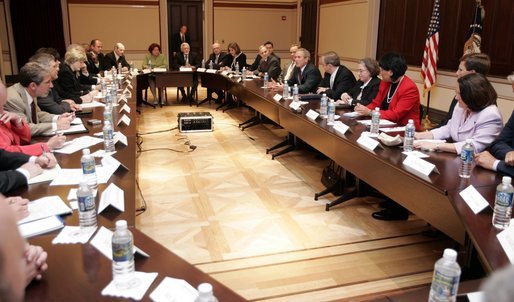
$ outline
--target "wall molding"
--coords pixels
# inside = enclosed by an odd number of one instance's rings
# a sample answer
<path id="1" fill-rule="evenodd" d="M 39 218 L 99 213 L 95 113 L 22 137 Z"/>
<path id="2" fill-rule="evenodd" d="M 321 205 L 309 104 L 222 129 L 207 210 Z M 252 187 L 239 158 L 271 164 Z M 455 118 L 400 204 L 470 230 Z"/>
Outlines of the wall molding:
<path id="1" fill-rule="evenodd" d="M 244 8 L 267 9 L 297 9 L 297 4 L 295 3 L 290 3 L 292 4 L 286 3 L 244 3 L 222 2 L 214 2 L 213 5 L 214 8 L 221 8 L 219 7 L 228 8 Z"/>
<path id="2" fill-rule="evenodd" d="M 85 4 L 106 5 L 124 5 L 149 6 L 159 6 L 159 1 L 157 0 L 66 0 L 68 4 Z"/>

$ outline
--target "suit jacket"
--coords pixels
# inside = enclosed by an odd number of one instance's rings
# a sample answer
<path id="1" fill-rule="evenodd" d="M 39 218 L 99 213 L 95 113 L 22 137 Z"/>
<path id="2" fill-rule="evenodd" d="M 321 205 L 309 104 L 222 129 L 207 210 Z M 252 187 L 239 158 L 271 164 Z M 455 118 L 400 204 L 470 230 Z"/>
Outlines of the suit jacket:
<path id="1" fill-rule="evenodd" d="M 229 54 L 226 57 L 225 55 L 225 59 L 222 63 L 223 65 L 221 66 L 227 66 L 231 68 L 233 70 L 235 70 L 235 66 L 237 62 L 239 65 L 240 71 L 241 71 L 243 67 L 247 67 L 248 66 L 246 60 L 247 58 L 245 54 L 241 52 L 240 54 L 235 57 L 235 61 L 233 56 Z"/>
<path id="2" fill-rule="evenodd" d="M 352 104 L 356 104 L 359 103 L 363 105 L 367 105 L 372 102 L 372 101 L 376 96 L 378 92 L 381 80 L 377 77 L 373 77 L 369 82 L 362 90 L 361 100 L 357 100 L 357 96 L 360 94 L 361 88 L 364 84 L 362 81 L 358 80 L 354 86 L 354 87 L 347 91 L 348 95 L 352 97 L 353 101 Z"/>
<path id="3" fill-rule="evenodd" d="M 102 70 L 108 70 L 112 69 L 113 65 L 116 69 L 118 65 L 114 51 L 112 51 L 104 56 L 102 64 Z M 124 67 L 130 68 L 129 64 L 126 60 L 125 56 L 124 55 L 119 58 L 119 62 L 121 62 L 123 68 Z"/>
<path id="4" fill-rule="evenodd" d="M 30 132 L 32 136 L 36 136 L 46 131 L 52 130 L 52 124 L 54 115 L 44 111 L 41 111 L 39 107 L 37 102 L 37 98 L 33 98 L 36 106 L 36 121 L 32 120 L 30 108 L 28 104 L 25 88 L 19 83 L 17 83 L 7 89 L 7 101 L 4 107 L 4 109 L 11 112 L 16 113 L 25 119 L 28 123 L 30 128 Z"/>
<path id="5" fill-rule="evenodd" d="M 397 87 L 389 105 L 388 110 L 380 110 L 381 118 L 389 120 L 403 126 L 407 124 L 409 119 L 413 119 L 416 129 L 420 129 L 420 100 L 418 88 L 414 82 L 407 76 L 403 76 L 403 78 Z M 378 93 L 374 100 L 367 107 L 372 110 L 376 107 L 380 108 L 382 103 L 386 98 L 392 83 L 383 81 L 380 84 Z"/>
<path id="6" fill-rule="evenodd" d="M 262 72 L 263 73 L 267 72 L 269 76 L 270 80 L 271 79 L 277 80 L 281 72 L 280 64 L 278 60 L 275 56 L 269 56 L 266 60 L 262 60 L 261 58 L 259 66 L 254 72 L 257 75 Z"/>
<path id="7" fill-rule="evenodd" d="M 75 72 L 72 71 L 70 67 L 66 64 L 62 64 L 58 74 L 58 78 L 53 81 L 56 90 L 61 97 L 74 100 L 78 104 L 83 103 L 80 97 L 88 93 L 91 89 L 91 85 L 81 84 Z"/>
<path id="8" fill-rule="evenodd" d="M 295 67 L 295 63 L 296 62 L 292 61 L 290 63 L 285 66 L 284 67 L 279 77 L 279 81 L 283 82 L 287 81 L 291 77 Z M 291 68 L 291 72 L 290 73 L 288 78 L 287 76 L 288 72 L 289 68 Z"/>
<path id="9" fill-rule="evenodd" d="M 218 62 L 216 65 L 215 60 L 216 58 L 214 53 L 211 53 L 206 63 L 206 68 L 208 68 L 210 62 L 213 62 L 213 69 L 219 70 L 222 65 L 222 63 L 227 55 L 227 53 L 223 52 L 219 53 Z"/>
<path id="10" fill-rule="evenodd" d="M 336 100 L 340 99 L 342 93 L 346 92 L 355 86 L 356 81 L 355 77 L 351 71 L 346 67 L 344 65 L 340 65 L 337 71 L 336 70 L 336 75 L 333 84 L 332 89 L 330 89 L 330 80 L 331 74 L 325 72 L 323 79 L 318 87 L 325 87 L 329 88 L 325 92 L 329 98 Z"/>
<path id="11" fill-rule="evenodd" d="M 310 93 L 308 92 L 316 93 L 317 88 L 321 80 L 321 74 L 318 68 L 316 68 L 313 64 L 309 62 L 305 67 L 303 72 L 301 82 L 299 76 L 301 71 L 298 67 L 294 67 L 293 74 L 288 81 L 288 86 L 292 87 L 296 84 L 298 84 L 299 92 L 301 94 Z"/>
<path id="12" fill-rule="evenodd" d="M 66 102 L 63 102 L 63 98 L 61 98 L 57 91 L 55 87 L 50 89 L 50 90 L 47 96 L 38 98 L 38 105 L 42 111 L 45 111 L 50 113 L 59 115 L 63 113 L 70 112 L 71 110 L 70 104 Z"/>
<path id="13" fill-rule="evenodd" d="M 435 139 L 451 139 L 454 143 L 458 155 L 461 151 L 466 139 L 471 138 L 473 142 L 476 152 L 482 152 L 487 146 L 493 142 L 495 138 L 499 135 L 503 125 L 502 118 L 497 106 L 495 105 L 491 105 L 478 112 L 472 112 L 466 120 L 466 110 L 456 105 L 453 115 L 447 125 L 431 131 Z"/>
<path id="14" fill-rule="evenodd" d="M 257 70 L 260 64 L 260 62 L 262 58 L 259 53 L 258 55 L 257 53 L 257 55 L 254 61 L 248 68 L 250 71 L 254 71 Z"/>
<path id="15" fill-rule="evenodd" d="M 495 140 L 490 147 L 490 151 L 493 156 L 500 161 L 497 167 L 497 171 L 514 177 L 514 167 L 506 165 L 505 161 L 505 157 L 508 152 L 514 151 L 514 110 L 511 116 L 503 129 L 499 135 Z"/>
<path id="16" fill-rule="evenodd" d="M 21 166 L 29 161 L 30 156 L 24 154 L 18 153 L 10 152 L 0 149 L 0 193 L 4 194 L 10 191 L 27 184 L 27 179 L 22 173 L 15 170 Z"/>
<path id="17" fill-rule="evenodd" d="M 177 53 L 177 54 L 174 61 L 173 62 L 173 69 L 175 70 L 179 70 L 180 68 L 181 67 L 186 65 L 185 58 L 183 53 Z M 199 67 L 201 63 L 198 58 L 197 54 L 191 52 L 190 51 L 188 60 L 190 65 L 195 67 Z"/>
<path id="18" fill-rule="evenodd" d="M 23 123 L 22 127 L 15 127 L 10 122 L 6 124 L 0 122 L 0 149 L 6 150 L 12 152 L 18 152 L 33 156 L 38 156 L 42 154 L 42 147 L 48 152 L 48 148 L 45 143 L 40 143 L 30 144 L 31 141 L 30 128 L 28 124 L 24 122 Z"/>
<path id="19" fill-rule="evenodd" d="M 171 51 L 177 53 L 177 54 L 181 52 L 181 44 L 183 43 L 181 39 L 180 32 L 176 32 L 172 37 L 171 44 Z M 191 47 L 191 40 L 189 35 L 186 31 L 185 38 L 185 42 L 189 44 Z"/>
<path id="20" fill-rule="evenodd" d="M 98 63 L 98 67 L 95 63 L 88 55 L 88 61 L 86 62 L 85 63 L 87 67 L 89 74 L 94 75 L 99 74 L 102 69 L 102 63 L 104 59 L 104 57 L 103 53 L 100 53 L 97 57 Z"/>

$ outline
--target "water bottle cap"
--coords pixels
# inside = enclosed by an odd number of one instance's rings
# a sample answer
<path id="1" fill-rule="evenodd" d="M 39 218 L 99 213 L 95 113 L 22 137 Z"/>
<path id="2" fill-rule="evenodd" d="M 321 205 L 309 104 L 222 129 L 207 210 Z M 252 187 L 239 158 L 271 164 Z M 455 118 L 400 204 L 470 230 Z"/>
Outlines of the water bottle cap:
<path id="1" fill-rule="evenodd" d="M 512 177 L 507 176 L 503 176 L 502 181 L 503 184 L 511 184 L 512 179 L 510 178 Z"/>
<path id="2" fill-rule="evenodd" d="M 381 109 L 379 107 L 375 107 L 375 112 L 377 112 Z"/>
<path id="3" fill-rule="evenodd" d="M 409 119 L 408 122 L 409 124 L 413 124 L 414 123 L 413 119 Z"/>
<path id="4" fill-rule="evenodd" d="M 203 296 L 204 295 L 208 295 L 212 294 L 213 290 L 213 288 L 211 284 L 207 283 L 201 283 L 198 287 L 199 294 Z"/>
<path id="5" fill-rule="evenodd" d="M 466 138 L 466 143 L 469 144 L 470 144 L 474 141 L 472 139 L 468 138 L 467 140 Z"/>
<path id="6" fill-rule="evenodd" d="M 85 148 L 84 150 L 83 148 L 83 155 L 89 155 L 90 153 L 90 149 L 89 148 Z"/>
<path id="7" fill-rule="evenodd" d="M 325 92 L 324 94 L 323 92 L 322 97 L 326 97 L 327 96 Z"/>
<path id="8" fill-rule="evenodd" d="M 127 228 L 127 221 L 125 220 L 119 220 L 115 222 L 116 229 L 122 229 Z"/>
<path id="9" fill-rule="evenodd" d="M 105 120 L 104 123 L 104 125 L 110 125 L 111 123 L 109 120 Z"/>
<path id="10" fill-rule="evenodd" d="M 454 250 L 449 248 L 444 250 L 443 257 L 444 258 L 448 260 L 455 261 L 457 258 L 457 252 Z"/>

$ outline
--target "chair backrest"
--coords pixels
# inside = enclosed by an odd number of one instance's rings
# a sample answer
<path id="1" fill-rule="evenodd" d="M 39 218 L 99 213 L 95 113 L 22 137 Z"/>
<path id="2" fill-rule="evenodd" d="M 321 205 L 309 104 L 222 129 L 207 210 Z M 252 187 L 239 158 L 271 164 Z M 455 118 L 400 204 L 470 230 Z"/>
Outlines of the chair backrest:
<path id="1" fill-rule="evenodd" d="M 420 113 L 420 122 L 422 121 L 425 114 L 425 109 L 423 105 L 421 103 L 420 105 L 420 109 L 419 107 Z"/>

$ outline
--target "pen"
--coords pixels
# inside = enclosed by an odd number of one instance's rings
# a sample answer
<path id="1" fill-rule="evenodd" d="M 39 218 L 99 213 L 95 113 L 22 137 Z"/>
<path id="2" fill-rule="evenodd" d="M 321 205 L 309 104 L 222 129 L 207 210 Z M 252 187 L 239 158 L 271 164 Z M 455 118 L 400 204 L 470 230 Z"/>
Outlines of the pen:
<path id="1" fill-rule="evenodd" d="M 43 145 L 42 144 L 40 145 L 42 150 L 42 155 L 45 157 L 47 157 L 47 153 Z"/>

